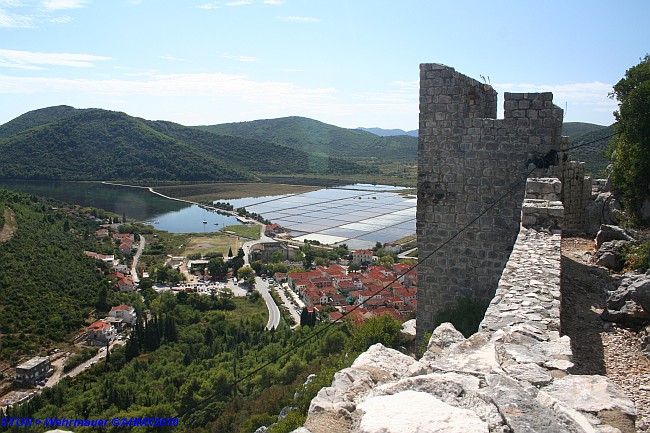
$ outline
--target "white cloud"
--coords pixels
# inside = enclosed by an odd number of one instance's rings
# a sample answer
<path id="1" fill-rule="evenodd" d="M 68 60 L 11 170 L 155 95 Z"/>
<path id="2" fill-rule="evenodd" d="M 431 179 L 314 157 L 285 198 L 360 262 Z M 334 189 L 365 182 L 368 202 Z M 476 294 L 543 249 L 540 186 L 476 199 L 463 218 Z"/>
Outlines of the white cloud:
<path id="1" fill-rule="evenodd" d="M 168 55 L 158 57 L 164 60 L 175 61 L 183 62 L 187 62 L 189 61 L 188 59 L 180 58 Z"/>
<path id="2" fill-rule="evenodd" d="M 317 18 L 310 17 L 296 16 L 286 16 L 277 18 L 281 21 L 292 22 L 315 23 L 319 22 L 321 21 Z"/>
<path id="3" fill-rule="evenodd" d="M 81 8 L 87 4 L 87 0 L 44 0 L 42 3 L 43 8 L 50 11 L 59 10 L 65 10 Z"/>
<path id="4" fill-rule="evenodd" d="M 211 2 L 213 3 L 208 3 L 202 4 L 197 6 L 197 8 L 209 10 L 216 9 L 220 9 L 221 7 L 220 3 L 216 2 Z"/>
<path id="5" fill-rule="evenodd" d="M 285 3 L 285 0 L 264 0 L 264 4 L 268 4 L 277 6 Z"/>
<path id="6" fill-rule="evenodd" d="M 222 57 L 227 59 L 234 60 L 242 62 L 255 62 L 256 58 L 255 57 L 240 55 L 234 55 L 229 53 L 226 53 L 222 54 Z"/>
<path id="7" fill-rule="evenodd" d="M 248 0 L 239 0 L 237 1 L 233 1 L 224 3 L 225 6 L 239 6 L 248 5 L 252 3 L 252 1 Z"/>
<path id="8" fill-rule="evenodd" d="M 607 94 L 612 91 L 613 85 L 596 81 L 597 82 L 560 84 L 544 84 L 540 85 L 525 83 L 521 83 L 515 84 L 511 83 L 501 84 L 492 84 L 497 91 L 502 92 L 526 93 L 529 92 L 553 92 L 555 101 L 562 100 L 567 100 L 576 103 L 594 104 L 603 102 L 608 99 Z"/>
<path id="9" fill-rule="evenodd" d="M 32 0 L 28 1 L 10 0 L 0 0 L 0 28 L 34 28 L 43 23 L 56 23 L 58 24 L 71 22 L 73 18 L 67 15 L 61 16 L 56 15 L 61 11 L 82 8 L 87 4 L 89 0 Z"/>
<path id="10" fill-rule="evenodd" d="M 109 60 L 111 57 L 98 56 L 86 54 L 56 53 L 45 53 L 11 50 L 0 50 L 0 66 L 19 69 L 42 69 L 45 65 L 54 66 L 85 67 L 90 67 L 94 66 L 94 62 Z"/>
<path id="11" fill-rule="evenodd" d="M 315 100 L 321 100 L 335 94 L 336 90 L 332 88 L 301 88 L 291 83 L 254 81 L 241 74 L 207 73 L 203 74 L 160 74 L 150 75 L 145 79 L 137 80 L 111 79 L 105 80 L 23 77 L 0 75 L 0 93 L 33 93 L 57 91 L 62 92 L 74 91 L 78 93 L 165 96 L 198 96 L 229 97 L 253 101 L 264 99 L 273 104 Z"/>
<path id="12" fill-rule="evenodd" d="M 15 13 L 8 13 L 0 8 L 0 28 L 33 28 L 38 21 L 36 17 L 31 15 L 26 15 Z"/>

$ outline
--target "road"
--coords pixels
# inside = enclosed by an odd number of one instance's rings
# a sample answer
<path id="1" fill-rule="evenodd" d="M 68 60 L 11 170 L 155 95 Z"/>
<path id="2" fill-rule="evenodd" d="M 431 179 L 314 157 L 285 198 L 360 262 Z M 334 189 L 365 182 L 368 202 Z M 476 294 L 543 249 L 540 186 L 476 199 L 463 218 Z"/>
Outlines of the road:
<path id="1" fill-rule="evenodd" d="M 93 362 L 97 362 L 106 357 L 106 350 L 102 350 L 94 356 L 66 373 L 63 372 L 63 367 L 68 357 L 64 355 L 60 357 L 51 363 L 54 370 L 54 373 L 46 380 L 46 387 L 52 387 L 65 377 L 74 377 L 76 376 L 91 366 Z M 125 345 L 124 341 L 117 340 L 110 344 L 109 351 L 116 345 Z"/>
<path id="2" fill-rule="evenodd" d="M 135 284 L 139 283 L 139 278 L 137 274 L 137 267 L 139 259 L 141 255 L 144 250 L 146 241 L 144 237 L 141 234 L 137 251 L 133 258 L 133 262 L 131 270 L 131 275 L 133 283 Z"/>
<path id="3" fill-rule="evenodd" d="M 255 283 L 255 289 L 260 293 L 266 304 L 269 313 L 269 317 L 266 328 L 267 330 L 276 329 L 279 325 L 281 314 L 280 316 L 280 311 L 271 294 L 267 282 L 258 276 L 256 276 Z M 260 228 L 260 239 L 249 241 L 243 244 L 242 247 L 244 254 L 244 264 L 250 266 L 249 257 L 252 246 L 259 243 L 268 242 L 274 242 L 275 240 L 265 235 L 264 232 L 265 227 L 263 224 Z"/>

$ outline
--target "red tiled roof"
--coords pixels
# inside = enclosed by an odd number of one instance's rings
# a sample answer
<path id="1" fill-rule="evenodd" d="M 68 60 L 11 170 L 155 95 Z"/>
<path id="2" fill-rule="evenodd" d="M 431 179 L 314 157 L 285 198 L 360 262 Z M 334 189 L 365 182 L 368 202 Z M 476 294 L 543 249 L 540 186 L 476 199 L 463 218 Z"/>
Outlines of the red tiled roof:
<path id="1" fill-rule="evenodd" d="M 111 327 L 109 326 L 111 325 L 106 322 L 100 321 L 96 321 L 87 328 L 90 330 L 95 331 L 99 331 L 105 329 L 103 328 Z"/>

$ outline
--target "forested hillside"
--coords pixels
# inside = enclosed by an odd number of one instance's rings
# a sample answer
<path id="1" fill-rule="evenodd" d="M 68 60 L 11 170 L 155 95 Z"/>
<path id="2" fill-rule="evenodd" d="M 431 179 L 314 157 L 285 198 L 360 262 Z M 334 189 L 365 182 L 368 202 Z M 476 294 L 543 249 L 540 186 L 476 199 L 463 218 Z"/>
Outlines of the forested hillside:
<path id="1" fill-rule="evenodd" d="M 8 137 L 12 135 L 25 131 L 34 127 L 50 123 L 73 116 L 79 111 L 73 107 L 62 105 L 60 106 L 50 107 L 31 111 L 20 116 L 0 126 L 0 138 Z"/>
<path id="2" fill-rule="evenodd" d="M 191 146 L 160 133 L 141 120 L 122 113 L 94 109 L 90 110 L 79 110 L 75 115 L 50 123 L 32 128 L 0 140 L 0 177 L 18 179 L 103 180 L 123 180 L 146 181 L 169 180 L 189 181 L 216 180 L 234 180 L 247 181 L 254 180 L 253 175 L 237 166 L 199 152 Z"/>
<path id="3" fill-rule="evenodd" d="M 578 161 L 585 162 L 586 172 L 594 177 L 599 177 L 606 176 L 605 171 L 609 162 L 608 158 L 605 156 L 610 142 L 615 131 L 613 125 L 610 126 L 597 128 L 581 134 L 569 136 L 569 148 L 576 148 L 568 153 L 569 159 Z"/>
<path id="4" fill-rule="evenodd" d="M 287 117 L 281 118 L 215 125 L 197 126 L 195 128 L 219 134 L 269 141 L 312 153 L 343 158 L 352 158 L 360 160 L 376 160 L 388 162 L 414 162 L 417 158 L 417 137 L 405 135 L 382 137 L 372 133 L 356 129 L 341 128 L 311 119 L 300 117 Z"/>
<path id="5" fill-rule="evenodd" d="M 0 243 L 0 360 L 22 353 L 33 354 L 38 348 L 50 345 L 52 341 L 63 341 L 69 334 L 82 326 L 85 318 L 97 299 L 97 291 L 100 278 L 94 261 L 84 256 L 84 251 L 88 246 L 83 239 L 86 232 L 95 228 L 69 218 L 61 210 L 52 210 L 60 204 L 21 193 L 0 189 L 0 202 L 13 211 L 17 229 L 10 239 Z"/>
<path id="6" fill-rule="evenodd" d="M 108 359 L 73 380 L 66 380 L 19 407 L 10 409 L 6 416 L 39 418 L 98 419 L 152 417 L 178 418 L 178 427 L 158 428 L 154 431 L 177 431 L 237 433 L 251 433 L 261 426 L 275 424 L 283 408 L 290 407 L 284 420 L 271 428 L 270 433 L 289 432 L 302 424 L 311 399 L 321 387 L 330 385 L 334 372 L 352 361 L 358 354 L 377 341 L 394 348 L 404 343 L 398 338 L 400 323 L 388 315 L 374 318 L 359 326 L 344 324 L 333 326 L 322 324 L 315 329 L 307 326 L 292 330 L 284 324 L 274 331 L 265 331 L 266 309 L 260 296 L 233 299 L 186 294 L 164 293 L 150 303 L 153 318 L 144 327 L 137 325 L 125 349 L 115 348 Z M 315 373 L 307 387 L 302 386 L 309 373 Z M 276 357 L 293 347 L 279 362 Z M 108 428 L 110 432 L 127 431 L 123 428 Z M 20 432 L 37 431 L 22 426 Z M 314 331 L 320 335 L 312 339 Z"/>
<path id="7" fill-rule="evenodd" d="M 170 122 L 156 121 L 148 123 L 152 128 L 168 136 L 186 143 L 190 143 L 199 151 L 221 160 L 230 161 L 255 173 L 364 173 L 372 171 L 367 167 L 338 157 L 312 154 L 306 151 L 271 142 L 233 136 L 221 135 L 194 128 L 190 128 Z"/>
<path id="8" fill-rule="evenodd" d="M 164 181 L 201 182 L 228 181 L 256 181 L 258 173 L 302 174 L 319 173 L 338 174 L 374 173 L 377 169 L 364 166 L 335 155 L 313 153 L 308 149 L 297 149 L 260 138 L 252 139 L 220 135 L 165 121 L 149 121 L 118 112 L 96 109 L 77 110 L 72 107 L 58 106 L 26 113 L 0 127 L 0 178 L 46 180 L 109 180 L 151 183 Z"/>

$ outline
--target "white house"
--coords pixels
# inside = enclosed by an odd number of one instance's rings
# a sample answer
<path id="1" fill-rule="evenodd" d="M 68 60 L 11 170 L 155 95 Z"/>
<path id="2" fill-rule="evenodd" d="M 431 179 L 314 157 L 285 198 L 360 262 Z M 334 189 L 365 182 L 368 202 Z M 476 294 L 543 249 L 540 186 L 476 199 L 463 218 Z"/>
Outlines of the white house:
<path id="1" fill-rule="evenodd" d="M 116 322 L 121 321 L 122 323 L 126 323 L 130 325 L 134 325 L 137 319 L 135 311 L 133 307 L 123 304 L 116 306 L 112 307 L 109 313 L 109 317 L 114 318 Z"/>

